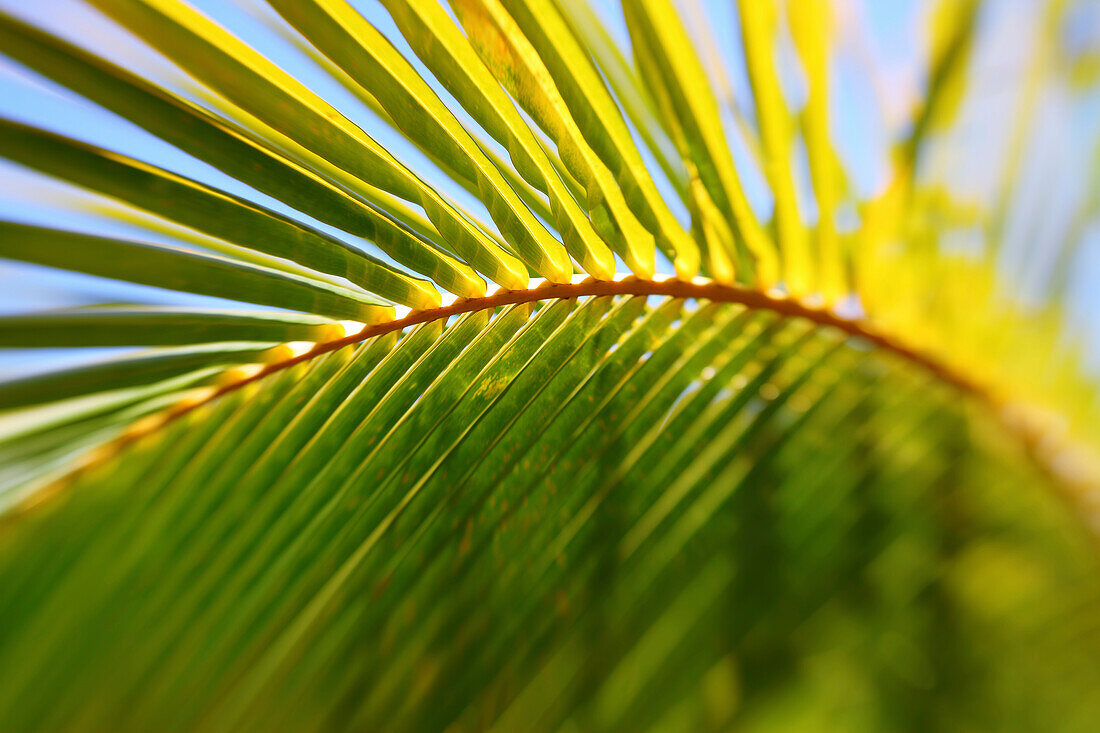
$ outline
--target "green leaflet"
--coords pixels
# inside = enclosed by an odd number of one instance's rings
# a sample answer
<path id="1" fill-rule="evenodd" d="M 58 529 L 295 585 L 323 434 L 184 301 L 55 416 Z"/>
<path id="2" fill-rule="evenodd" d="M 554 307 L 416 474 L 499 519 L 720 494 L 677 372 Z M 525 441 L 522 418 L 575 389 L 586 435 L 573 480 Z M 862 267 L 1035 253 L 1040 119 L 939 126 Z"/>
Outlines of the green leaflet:
<path id="1" fill-rule="evenodd" d="M 748 328 L 743 317 L 728 323 L 716 336 L 709 339 L 671 375 L 671 379 L 696 378 L 709 364 L 716 364 L 714 377 L 701 385 L 697 393 L 682 405 L 670 419 L 667 428 L 672 434 L 680 437 L 673 441 L 658 441 L 661 431 L 651 429 L 630 442 L 631 449 L 620 470 L 632 480 L 652 473 L 657 484 L 684 472 L 690 466 L 695 444 L 722 424 L 717 420 L 702 419 L 724 386 L 741 374 L 760 349 L 769 345 L 784 325 L 782 321 L 774 321 L 755 330 Z M 733 341 L 734 348 L 715 354 L 714 349 L 721 349 L 723 336 Z M 729 411 L 723 414 L 711 410 L 707 417 L 718 415 L 728 417 Z M 613 483 L 614 477 L 609 477 L 603 483 Z"/>
<path id="2" fill-rule="evenodd" d="M 454 366 L 428 393 L 440 396 L 434 414 L 421 416 L 414 409 L 387 439 L 414 448 L 409 454 L 399 456 L 387 451 L 376 451 L 351 477 L 343 490 L 352 490 L 368 476 L 382 474 L 397 482 L 398 490 L 390 490 L 388 481 L 381 484 L 383 499 L 369 502 L 337 531 L 336 542 L 328 541 L 328 551 L 344 559 L 334 574 L 304 574 L 289 592 L 296 596 L 305 585 L 310 601 L 266 650 L 263 659 L 228 708 L 230 724 L 250 710 L 273 682 L 301 657 L 314 637 L 340 608 L 333 603 L 344 595 L 343 585 L 361 574 L 361 567 L 367 562 L 380 537 L 423 489 L 421 481 L 406 487 L 407 477 L 430 472 L 449 451 L 450 442 L 463 440 L 482 414 L 507 387 L 530 357 L 530 351 L 543 343 L 562 321 L 573 304 L 561 300 L 538 313 L 497 355 L 492 352 L 501 346 L 491 337 L 508 333 L 516 316 L 526 317 L 515 309 L 503 315 L 474 346 L 467 368 L 487 357 L 491 358 L 468 388 Z M 312 557 L 317 539 L 331 537 L 333 532 L 323 530 L 330 515 L 326 508 L 296 544 L 306 543 L 303 548 L 293 548 L 296 556 Z M 470 427 L 457 434 L 428 427 L 443 419 Z M 400 439 L 408 435 L 424 436 L 419 440 Z M 456 367 L 468 361 L 460 358 Z M 354 531 L 358 526 L 366 532 Z"/>
<path id="3" fill-rule="evenodd" d="M 151 286 L 219 297 L 369 323 L 393 318 L 394 309 L 372 296 L 283 272 L 215 256 L 165 246 L 128 241 L 9 222 L 0 222 L 0 257 L 54 267 Z"/>
<path id="4" fill-rule="evenodd" d="M 121 223 L 133 226 L 140 230 L 135 239 L 147 236 L 146 232 L 168 238 L 173 246 L 225 256 L 230 259 L 260 266 L 355 291 L 363 290 L 341 279 L 275 256 L 267 255 L 255 250 L 212 237 L 197 230 L 192 229 L 134 207 L 117 199 L 87 198 L 81 197 L 72 203 L 75 208 L 105 219 L 107 223 Z"/>
<path id="5" fill-rule="evenodd" d="M 214 381 L 227 365 L 214 359 L 215 363 L 185 372 L 179 376 L 140 386 L 130 386 L 6 413 L 0 417 L 0 466 L 0 508 L 8 512 L 22 500 L 33 500 L 35 492 L 70 473 L 79 462 L 94 454 L 96 448 L 116 438 L 132 425 L 175 406 Z"/>
<path id="6" fill-rule="evenodd" d="M 119 660 L 122 679 L 115 692 L 123 699 L 135 686 L 142 684 L 141 670 L 151 653 L 163 653 L 165 639 L 180 631 L 174 624 L 196 610 L 191 601 L 210 604 L 217 590 L 200 581 L 236 565 L 239 550 L 261 553 L 271 539 L 264 532 L 289 505 L 296 477 L 301 478 L 304 465 L 334 449 L 369 412 L 379 394 L 385 394 L 440 333 L 438 328 L 428 323 L 394 347 L 392 338 L 365 345 L 353 359 L 338 356 L 337 372 L 313 373 L 293 388 L 276 410 L 280 421 L 268 420 L 238 448 L 234 447 L 212 479 L 211 499 L 231 491 L 231 499 L 223 511 L 213 502 L 181 523 L 173 521 L 174 513 L 171 507 L 160 510 L 154 522 L 172 522 L 159 552 L 186 545 L 196 548 L 190 560 L 172 567 L 173 577 L 187 579 L 193 590 L 184 599 L 158 592 L 151 600 L 150 608 L 158 609 L 153 616 L 143 615 L 133 621 L 136 625 L 150 624 L 148 637 L 139 649 Z M 289 468 L 289 473 L 276 483 L 271 483 Z M 121 575 L 117 582 L 126 582 L 129 576 Z M 314 435 L 324 426 L 323 436 Z"/>
<path id="7" fill-rule="evenodd" d="M 269 146 L 346 192 L 383 210 L 404 228 L 416 234 L 421 241 L 411 248 L 391 249 L 390 254 L 414 270 L 426 272 L 440 287 L 461 297 L 480 297 L 486 293 L 486 283 L 473 267 L 450 254 L 447 243 L 437 230 L 435 224 L 402 199 L 373 186 L 340 169 L 245 111 L 210 95 L 210 103 L 241 125 L 240 132 L 257 145 Z M 504 242 L 500 241 L 479 222 L 457 207 L 455 212 L 483 235 L 505 248 Z"/>
<path id="8" fill-rule="evenodd" d="M 413 308 L 438 307 L 441 298 L 429 282 L 414 279 L 355 248 L 306 225 L 232 195 L 122 155 L 6 120 L 0 120 L 0 155 L 128 203 L 213 236 L 347 279 L 368 291 Z"/>
<path id="9" fill-rule="evenodd" d="M 94 0 L 96 5 L 224 96 L 337 167 L 367 183 L 421 206 L 452 250 L 488 277 L 507 288 L 523 288 L 527 278 L 519 262 L 488 240 L 449 203 L 368 136 L 301 83 L 197 11 L 176 0 Z"/>
<path id="10" fill-rule="evenodd" d="M 820 607 L 836 593 L 835 584 L 871 583 L 866 613 L 900 613 L 890 588 L 919 589 L 919 572 L 899 573 L 898 562 L 931 562 L 889 550 L 939 538 L 925 530 L 943 502 L 964 500 L 941 480 L 944 467 L 958 465 L 956 396 L 948 389 L 927 390 L 927 377 L 804 324 L 716 304 L 690 309 L 671 299 L 648 309 L 643 298 L 548 302 L 532 316 L 526 306 L 464 316 L 441 331 L 438 322 L 326 355 L 207 405 L 83 480 L 60 511 L 35 516 L 0 549 L 0 613 L 21 632 L 0 643 L 0 670 L 20 664 L 15 686 L 0 690 L 0 719 L 15 727 L 64 727 L 76 717 L 94 728 L 114 719 L 133 729 L 154 726 L 168 709 L 179 710 L 178 725 L 211 729 L 298 728 L 313 719 L 334 726 L 418 730 L 473 725 L 511 731 L 537 720 L 554 729 L 571 720 L 592 729 L 632 729 L 672 714 L 687 727 L 772 713 L 774 696 L 749 684 L 732 706 L 694 697 L 701 680 L 761 679 L 775 659 L 754 653 L 785 641 L 792 654 L 819 654 L 820 635 L 799 633 L 807 623 L 844 638 Z M 1067 609 L 1095 586 L 1094 563 L 1061 567 L 1058 589 Z M 950 627 L 910 624 L 899 617 L 892 624 L 935 648 L 965 648 L 972 634 L 936 641 Z M 941 550 L 962 558 L 982 541 L 958 535 Z M 1067 642 L 1047 639 L 1045 664 L 1058 667 Z M 952 618 L 965 618 L 970 600 L 947 594 Z M 822 657 L 828 671 L 853 672 L 848 661 Z M 102 686 L 98 663 L 112 665 L 112 685 Z M 1036 671 L 1033 699 L 1050 700 Z M 1060 681 L 1086 691 L 1092 677 Z M 435 660 L 431 677 L 422 678 L 425 653 Z M 857 623 L 871 643 L 879 631 Z"/>
<path id="11" fill-rule="evenodd" d="M 252 340 L 277 342 L 298 341 L 323 341 L 344 336 L 343 328 L 329 320 L 309 315 L 223 310 L 207 310 L 127 306 L 115 307 L 106 306 L 45 311 L 7 316 L 0 321 L 0 348 L 39 347 L 178 345 L 207 342 Z"/>
<path id="12" fill-rule="evenodd" d="M 469 268 L 430 248 L 397 222 L 390 212 L 340 188 L 262 146 L 224 120 L 218 118 L 203 109 L 120 68 L 0 12 L 0 37 L 4 53 L 143 127 L 149 131 L 236 178 L 324 222 L 371 241 L 396 260 L 460 294 L 476 293 L 475 276 Z M 395 291 L 421 303 L 437 298 L 424 284 L 411 280 Z M 390 298 L 410 305 L 406 300 Z"/>
<path id="13" fill-rule="evenodd" d="M 246 342 L 162 349 L 138 354 L 128 358 L 118 358 L 75 367 L 67 370 L 35 375 L 6 381 L 0 384 L 0 411 L 12 409 L 94 393 L 143 385 L 164 380 L 214 365 L 255 363 L 264 359 L 264 354 L 276 344 L 250 343 Z"/>
<path id="14" fill-rule="evenodd" d="M 208 651 L 215 657 L 235 657 L 243 646 L 274 653 L 270 646 L 279 625 L 254 625 L 247 635 L 235 633 L 246 619 L 258 620 L 283 574 L 316 557 L 317 526 L 337 520 L 342 514 L 338 509 L 350 476 L 357 476 L 362 481 L 364 468 L 375 462 L 391 464 L 402 459 L 377 443 L 395 434 L 417 435 L 441 418 L 431 407 L 446 408 L 462 390 L 460 383 L 471 367 L 475 369 L 489 359 L 521 324 L 523 308 L 512 308 L 510 316 L 495 322 L 494 327 L 478 334 L 485 321 L 476 314 L 465 319 L 441 341 L 378 403 L 367 417 L 347 424 L 356 430 L 350 441 L 340 445 L 325 441 L 308 446 L 302 458 L 314 464 L 311 471 L 283 476 L 278 485 L 292 488 L 297 499 L 292 509 L 283 512 L 276 527 L 267 526 L 261 545 L 249 562 L 223 569 L 231 575 L 217 586 L 218 604 L 205 606 L 198 625 L 192 624 L 188 633 L 206 634 L 213 630 L 215 638 Z M 161 688 L 176 695 L 183 680 L 183 687 L 208 684 L 194 677 L 198 670 L 189 656 L 176 654 L 170 661 L 171 670 Z M 283 622 L 289 621 L 299 603 L 310 600 L 306 590 L 318 590 L 319 574 L 303 575 L 280 613 Z M 247 591 L 240 607 L 225 607 L 220 601 L 227 598 L 225 586 Z M 249 698 L 246 690 L 244 699 L 231 700 L 221 714 L 235 717 Z M 475 339 L 459 359 L 452 350 L 470 339 Z M 372 448 L 364 457 L 361 439 L 373 434 Z M 423 393 L 438 395 L 443 403 L 423 399 Z M 377 397 L 376 390 L 363 391 L 364 399 Z M 346 530 L 339 535 L 346 542 L 351 538 Z M 408 410 L 414 401 L 421 407 L 414 412 Z M 426 390 L 425 378 L 430 379 L 433 388 Z M 306 470 L 307 462 L 291 467 Z M 304 480 L 308 485 L 305 491 L 299 490 Z M 335 494 L 325 487 L 337 487 Z M 315 463 L 327 459 L 323 467 Z M 450 380 L 439 377 L 450 374 Z"/>

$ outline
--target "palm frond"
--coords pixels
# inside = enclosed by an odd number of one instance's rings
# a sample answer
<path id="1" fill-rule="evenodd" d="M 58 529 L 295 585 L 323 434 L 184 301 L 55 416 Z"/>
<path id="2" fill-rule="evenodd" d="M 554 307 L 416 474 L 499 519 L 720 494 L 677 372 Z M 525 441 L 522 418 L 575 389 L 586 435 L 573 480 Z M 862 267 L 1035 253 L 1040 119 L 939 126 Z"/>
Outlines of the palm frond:
<path id="1" fill-rule="evenodd" d="M 112 148 L 5 107 L 0 124 L 0 157 L 83 192 L 56 222 L 15 215 L 0 223 L 0 258 L 136 287 L 123 296 L 0 316 L 0 347 L 71 359 L 0 381 L 0 722 L 3 730 L 201 729 L 578 730 L 1093 730 L 1100 721 L 1100 562 L 1095 545 L 1100 420 L 1095 377 L 1072 344 L 1065 285 L 1096 207 L 1082 200 L 1062 244 L 1022 257 L 1023 266 L 1051 267 L 1053 287 L 1030 299 L 1012 278 L 1005 247 L 1025 165 L 1018 151 L 984 206 L 930 170 L 980 88 L 970 78 L 989 7 L 976 1 L 935 4 L 925 92 L 890 143 L 887 184 L 861 196 L 838 152 L 835 64 L 846 30 L 830 2 L 741 1 L 730 15 L 745 64 L 746 100 L 712 87 L 692 33 L 671 0 L 622 2 L 623 40 L 582 0 L 388 0 L 372 10 L 342 0 L 192 5 L 182 0 L 90 0 L 114 33 L 173 63 L 188 79 L 171 81 L 122 62 L 93 37 L 78 44 L 23 14 L 0 11 L 0 54 L 189 156 L 194 174 L 134 149 Z M 1028 106 L 1046 83 L 1096 94 L 1080 66 L 1039 61 L 1029 73 Z M 1037 53 L 1050 53 L 1072 2 L 1036 9 Z M 245 27 L 289 51 L 280 58 Z M 805 94 L 790 89 L 794 63 Z M 976 253 L 954 243 L 978 236 Z"/>

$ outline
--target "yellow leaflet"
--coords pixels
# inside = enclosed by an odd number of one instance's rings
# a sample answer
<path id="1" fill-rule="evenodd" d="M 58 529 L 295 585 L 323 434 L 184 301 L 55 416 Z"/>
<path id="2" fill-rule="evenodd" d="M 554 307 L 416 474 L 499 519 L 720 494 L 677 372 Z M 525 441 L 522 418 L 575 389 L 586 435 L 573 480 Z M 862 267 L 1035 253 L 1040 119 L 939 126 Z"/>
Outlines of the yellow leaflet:
<path id="1" fill-rule="evenodd" d="M 689 188 L 690 197 L 689 201 L 696 238 L 706 242 L 705 253 L 709 273 L 715 281 L 733 284 L 736 272 L 729 253 L 734 251 L 734 243 L 733 234 L 725 220 L 715 206 L 701 180 L 693 172 L 690 179 Z"/>
<path id="2" fill-rule="evenodd" d="M 686 204 L 688 200 L 688 176 L 677 149 L 661 125 L 659 107 L 643 85 L 587 0 L 556 0 L 563 16 L 576 36 L 580 39 L 603 73 L 621 106 L 636 128 L 660 166 Z"/>
<path id="3" fill-rule="evenodd" d="M 595 154 L 585 140 L 546 68 L 515 22 L 497 0 L 454 0 L 451 4 L 481 58 L 501 83 L 547 133 L 557 146 L 567 168 L 586 187 L 587 204 L 597 230 L 634 273 L 648 279 L 654 272 L 654 238 L 630 211 L 610 170 Z"/>
<path id="4" fill-rule="evenodd" d="M 594 153 L 610 170 L 621 190 L 626 204 L 645 228 L 653 232 L 662 251 L 677 263 L 678 270 L 690 269 L 699 257 L 694 243 L 666 205 L 640 155 L 618 105 L 612 97 L 598 69 L 567 22 L 548 0 L 501 0 L 502 4 L 536 52 L 549 73 L 579 130 Z"/>
<path id="5" fill-rule="evenodd" d="M 747 68 L 753 92 L 764 151 L 764 170 L 774 196 L 776 226 L 782 261 L 783 278 L 789 293 L 797 297 L 807 295 L 812 287 L 811 274 L 814 268 L 799 214 L 791 165 L 791 153 L 794 130 L 783 97 L 775 65 L 777 18 L 774 0 L 753 0 L 738 3 Z"/>
<path id="6" fill-rule="evenodd" d="M 964 93 L 966 73 L 980 4 L 979 0 L 940 0 L 932 13 L 928 82 L 923 104 L 917 109 L 910 136 L 903 145 L 903 156 L 911 167 L 915 165 L 915 157 L 926 136 L 931 132 L 948 127 L 954 120 L 960 108 Z M 912 171 L 901 171 L 902 176 Z"/>
<path id="7" fill-rule="evenodd" d="M 640 71 L 656 97 L 666 96 L 670 103 L 661 106 L 667 118 L 674 118 L 684 134 L 687 156 L 696 167 L 711 199 L 730 223 L 734 233 L 748 251 L 737 254 L 751 256 L 757 287 L 769 288 L 779 281 L 779 268 L 774 243 L 768 238 L 748 203 L 738 177 L 722 125 L 717 101 L 708 85 L 700 82 L 707 76 L 670 0 L 638 0 L 622 5 Z"/>
<path id="8" fill-rule="evenodd" d="M 514 249 L 529 266 L 552 281 L 567 282 L 573 273 L 566 251 L 534 216 L 475 140 L 411 65 L 379 31 L 343 0 L 270 0 L 277 11 L 379 103 L 397 128 L 464 179 L 472 182 L 500 230 Z"/>
<path id="9" fill-rule="evenodd" d="M 829 72 L 828 49 L 831 32 L 827 0 L 805 0 L 786 3 L 788 24 L 808 81 L 808 101 L 803 112 L 805 141 L 810 168 L 811 180 L 819 210 L 817 229 L 817 288 L 827 304 L 834 304 L 844 297 L 848 289 L 844 279 L 844 267 L 834 220 L 837 203 L 836 156 L 831 141 L 829 117 Z"/>
<path id="10" fill-rule="evenodd" d="M 542 217 L 554 221 L 570 253 L 589 274 L 604 280 L 614 275 L 615 267 L 613 255 L 594 230 L 587 214 L 583 212 L 551 160 L 506 93 L 443 7 L 436 3 L 418 3 L 407 0 L 385 0 L 384 4 L 414 51 L 442 84 L 489 134 L 507 149 L 518 174 L 513 173 L 509 181 L 520 193 L 528 184 L 548 195 L 549 210 Z M 511 166 L 500 160 L 499 166 L 508 178 Z M 480 145 L 488 152 L 491 147 Z"/>

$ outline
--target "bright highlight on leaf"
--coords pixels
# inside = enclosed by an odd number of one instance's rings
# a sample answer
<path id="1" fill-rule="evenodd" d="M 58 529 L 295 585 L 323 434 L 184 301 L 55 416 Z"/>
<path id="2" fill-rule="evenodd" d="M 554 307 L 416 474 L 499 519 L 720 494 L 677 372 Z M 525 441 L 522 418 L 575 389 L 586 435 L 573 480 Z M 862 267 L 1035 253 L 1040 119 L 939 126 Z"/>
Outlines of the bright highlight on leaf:
<path id="1" fill-rule="evenodd" d="M 622 0 L 50 0 L 39 7 L 0 0 L 0 120 L 0 245 L 0 730 L 770 731 L 817 730 L 1095 731 L 1100 725 L 1100 392 L 1081 329 L 1098 213 L 1097 51 L 1085 0 L 1015 4 L 944 0 L 901 6 L 822 0 Z M 917 58 L 907 78 L 886 58 L 911 42 Z"/>

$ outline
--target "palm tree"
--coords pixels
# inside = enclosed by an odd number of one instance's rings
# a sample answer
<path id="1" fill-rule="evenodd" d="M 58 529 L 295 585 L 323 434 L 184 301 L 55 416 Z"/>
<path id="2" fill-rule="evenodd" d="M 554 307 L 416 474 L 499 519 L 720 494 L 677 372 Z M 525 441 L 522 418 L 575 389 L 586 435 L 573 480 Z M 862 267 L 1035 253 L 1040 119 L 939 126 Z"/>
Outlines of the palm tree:
<path id="1" fill-rule="evenodd" d="M 1072 338 L 1066 297 L 1097 202 L 1083 201 L 1060 242 L 1008 252 L 1012 215 L 1028 196 L 1026 154 L 1044 90 L 1058 84 L 1094 99 L 1096 55 L 1058 40 L 1083 4 L 1055 0 L 1034 11 L 1034 47 L 991 201 L 979 207 L 937 177 L 975 87 L 972 58 L 991 8 L 966 0 L 937 5 L 924 93 L 892 142 L 886 183 L 869 193 L 855 182 L 838 148 L 834 59 L 853 34 L 826 0 L 741 0 L 733 13 L 751 95 L 733 93 L 699 4 L 680 16 L 671 0 L 627 0 L 620 5 L 630 49 L 584 0 L 384 0 L 380 19 L 343 0 L 279 0 L 198 10 L 183 0 L 88 0 L 88 4 L 174 65 L 158 72 L 20 14 L 0 12 L 0 52 L 26 72 L 61 86 L 218 171 L 220 186 L 30 123 L 8 103 L 0 120 L 0 156 L 98 196 L 66 199 L 69 211 L 117 226 L 116 234 L 63 222 L 0 221 L 0 258 L 139 285 L 114 299 L 0 317 L 0 346 L 52 350 L 70 362 L 0 383 L 0 731 L 37 730 L 1097 730 L 1100 718 L 1100 568 L 1095 543 L 1100 422 L 1095 381 Z M 261 52 L 223 20 L 243 8 L 248 25 L 286 53 Z M 1037 267 L 1039 298 L 1018 286 Z M 106 359 L 78 356 L 91 347 L 114 349 Z"/>

